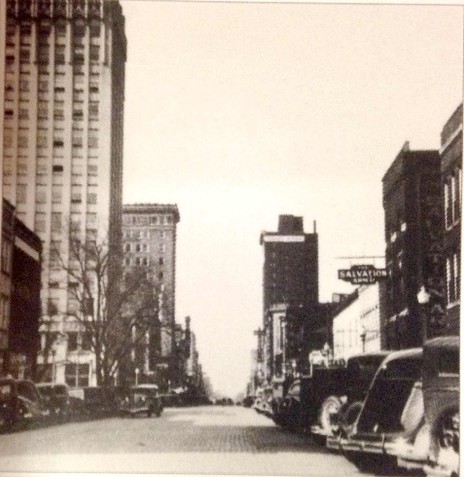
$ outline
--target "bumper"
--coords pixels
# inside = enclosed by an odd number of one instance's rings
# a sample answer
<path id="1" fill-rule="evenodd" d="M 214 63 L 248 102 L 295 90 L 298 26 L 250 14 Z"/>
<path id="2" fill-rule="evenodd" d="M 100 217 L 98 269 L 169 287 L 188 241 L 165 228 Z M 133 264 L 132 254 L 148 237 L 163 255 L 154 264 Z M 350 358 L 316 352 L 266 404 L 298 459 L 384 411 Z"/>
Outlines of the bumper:
<path id="1" fill-rule="evenodd" d="M 321 427 L 317 425 L 313 425 L 312 427 L 311 425 L 311 433 L 315 435 L 320 436 L 327 437 L 332 436 L 332 433 Z"/>
<path id="2" fill-rule="evenodd" d="M 423 470 L 427 476 L 440 477 L 450 477 L 453 475 L 453 471 L 451 469 L 447 469 L 443 467 L 437 466 L 428 465 L 424 465 Z"/>
<path id="3" fill-rule="evenodd" d="M 343 449 L 341 443 L 341 436 L 333 436 L 331 435 L 327 437 L 326 442 L 326 448 L 327 448 L 333 451 L 342 452 Z"/>
<path id="4" fill-rule="evenodd" d="M 373 442 L 360 439 L 353 439 L 341 438 L 340 443 L 341 447 L 344 452 L 357 452 L 375 454 L 385 454 L 382 442 Z"/>

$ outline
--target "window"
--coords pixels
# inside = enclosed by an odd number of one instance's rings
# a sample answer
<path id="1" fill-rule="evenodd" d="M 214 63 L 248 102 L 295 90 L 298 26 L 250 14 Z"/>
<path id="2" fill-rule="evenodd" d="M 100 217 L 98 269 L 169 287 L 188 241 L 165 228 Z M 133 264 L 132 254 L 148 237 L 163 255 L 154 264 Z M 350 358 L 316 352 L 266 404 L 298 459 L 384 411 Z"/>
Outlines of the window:
<path id="1" fill-rule="evenodd" d="M 5 237 L 2 241 L 1 251 L 2 255 L 2 264 L 1 262 L 2 271 L 8 274 L 12 273 L 11 272 L 12 260 L 12 243 L 8 240 Z"/>
<path id="2" fill-rule="evenodd" d="M 6 295 L 2 294 L 1 296 L 0 294 L 0 328 L 2 329 L 6 329 L 8 328 L 9 320 L 9 313 L 10 305 L 9 307 L 10 302 L 9 297 Z"/>
<path id="3" fill-rule="evenodd" d="M 126 266 L 130 266 L 131 265 L 131 261 L 130 258 L 126 258 L 125 260 L 125 264 Z"/>
<path id="4" fill-rule="evenodd" d="M 97 204 L 97 194 L 95 193 L 88 193 L 87 196 L 87 203 L 90 204 Z"/>
<path id="5" fill-rule="evenodd" d="M 55 173 L 59 173 L 63 172 L 63 166 L 61 165 L 54 165 L 53 168 L 53 172 Z"/>
<path id="6" fill-rule="evenodd" d="M 163 280 L 164 274 L 163 272 L 159 272 L 158 274 L 158 278 L 159 280 Z"/>
<path id="7" fill-rule="evenodd" d="M 67 385 L 73 387 L 84 387 L 89 385 L 89 363 L 80 364 L 70 363 L 66 364 L 65 371 L 65 380 Z"/>
<path id="8" fill-rule="evenodd" d="M 132 251 L 131 250 L 131 246 L 130 244 L 126 244 L 125 246 L 125 250 L 128 252 Z"/>
<path id="9" fill-rule="evenodd" d="M 61 230 L 61 213 L 59 212 L 53 212 L 51 215 L 51 225 L 52 231 L 57 232 Z"/>
<path id="10" fill-rule="evenodd" d="M 161 257 L 159 259 L 159 264 L 162 265 L 164 264 L 164 259 L 165 258 Z"/>
<path id="11" fill-rule="evenodd" d="M 27 193 L 27 186 L 24 184 L 18 184 L 17 186 L 16 195 L 17 203 L 24 204 L 22 203 L 26 203 Z"/>
<path id="12" fill-rule="evenodd" d="M 146 267 L 147 266 L 149 265 L 149 261 L 148 257 L 144 257 L 143 259 L 143 263 Z"/>
<path id="13" fill-rule="evenodd" d="M 140 252 L 141 250 L 141 245 L 140 244 L 136 244 L 136 252 Z"/>
<path id="14" fill-rule="evenodd" d="M 446 268 L 447 290 L 447 298 L 448 304 L 452 304 L 459 300 L 460 294 L 460 258 L 458 253 L 455 253 L 446 259 Z"/>

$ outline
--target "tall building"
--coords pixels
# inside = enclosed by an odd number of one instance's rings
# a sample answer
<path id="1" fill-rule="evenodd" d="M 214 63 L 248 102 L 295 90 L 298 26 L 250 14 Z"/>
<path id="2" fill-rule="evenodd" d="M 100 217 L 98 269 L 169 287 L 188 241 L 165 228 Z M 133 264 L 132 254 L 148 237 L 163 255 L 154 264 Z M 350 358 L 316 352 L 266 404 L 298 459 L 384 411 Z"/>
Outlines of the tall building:
<path id="1" fill-rule="evenodd" d="M 388 275 L 386 281 L 386 346 L 390 349 L 400 349 L 422 345 L 424 340 L 440 332 L 444 311 L 443 297 L 445 292 L 443 280 L 444 266 L 442 250 L 442 207 L 440 167 L 440 157 L 438 151 L 413 151 L 409 149 L 409 143 L 405 144 L 383 177 L 383 203 L 385 214 L 386 266 Z M 425 307 L 418 302 L 418 294 L 423 286 L 428 290 L 431 302 Z"/>
<path id="2" fill-rule="evenodd" d="M 447 334 L 459 334 L 460 324 L 460 296 L 461 266 L 461 237 L 462 195 L 462 147 L 463 106 L 462 102 L 448 120 L 443 128 L 441 135 L 441 169 L 444 206 L 444 239 L 443 243 L 446 269 Z"/>
<path id="3" fill-rule="evenodd" d="M 76 331 L 76 323 L 64 319 L 69 316 L 68 282 L 61 263 L 69 261 L 69 234 L 83 243 L 107 234 L 109 247 L 119 247 L 122 210 L 122 152 L 126 42 L 122 10 L 118 0 L 6 0 L 7 15 L 4 82 L 5 86 L 3 135 L 3 196 L 15 206 L 17 217 L 38 234 L 43 243 L 42 284 L 41 296 L 43 320 L 53 323 L 46 330 L 62 338 L 54 352 L 54 380 L 61 382 L 68 381 L 72 384 L 77 359 L 86 367 L 80 384 L 92 384 L 92 354 L 67 353 L 67 333 Z M 43 366 L 51 365 L 49 358 L 43 357 Z"/>
<path id="4" fill-rule="evenodd" d="M 278 232 L 261 232 L 260 243 L 264 248 L 263 285 L 263 296 L 264 314 L 272 304 L 285 303 L 289 305 L 301 305 L 309 307 L 318 303 L 318 237 L 315 229 L 312 233 L 305 233 L 303 227 L 303 218 L 290 215 L 279 215 Z"/>
<path id="5" fill-rule="evenodd" d="M 123 241 L 124 259 L 123 268 L 125 272 L 129 271 L 134 267 L 145 267 L 153 285 L 159 294 L 159 307 L 158 316 L 153 318 L 159 320 L 161 327 L 160 339 L 151 339 L 149 372 L 157 372 L 161 380 L 169 379 L 169 372 L 173 371 L 176 365 L 174 361 L 176 343 L 175 302 L 176 280 L 176 247 L 177 227 L 180 217 L 177 206 L 169 204 L 132 204 L 123 206 Z"/>

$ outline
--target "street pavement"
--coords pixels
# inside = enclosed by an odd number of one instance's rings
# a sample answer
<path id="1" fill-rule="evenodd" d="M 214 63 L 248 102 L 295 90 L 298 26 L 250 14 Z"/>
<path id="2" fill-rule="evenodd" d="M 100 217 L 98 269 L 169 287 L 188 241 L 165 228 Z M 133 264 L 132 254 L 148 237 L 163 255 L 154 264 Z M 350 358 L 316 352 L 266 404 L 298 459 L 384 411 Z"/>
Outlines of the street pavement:
<path id="1" fill-rule="evenodd" d="M 99 473 L 104 472 L 131 474 L 138 473 L 175 474 L 270 475 L 291 475 L 329 477 L 359 476 L 357 469 L 340 455 L 332 454 L 311 441 L 309 437 L 293 434 L 278 427 L 270 419 L 258 414 L 252 409 L 235 406 L 206 406 L 187 408 L 166 408 L 160 418 L 152 417 L 117 417 L 85 422 L 68 423 L 0 435 L 0 471 L 16 475 L 20 472 L 80 472 Z M 361 474 L 367 477 L 374 474 Z"/>

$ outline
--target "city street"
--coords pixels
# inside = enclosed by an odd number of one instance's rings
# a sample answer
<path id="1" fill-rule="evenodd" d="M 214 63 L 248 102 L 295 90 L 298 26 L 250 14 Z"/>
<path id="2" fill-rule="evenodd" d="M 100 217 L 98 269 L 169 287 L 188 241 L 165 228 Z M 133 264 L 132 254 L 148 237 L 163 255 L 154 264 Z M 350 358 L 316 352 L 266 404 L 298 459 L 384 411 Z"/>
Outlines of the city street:
<path id="1" fill-rule="evenodd" d="M 3 472 L 81 472 L 166 473 L 276 475 L 338 476 L 353 476 L 361 474 L 341 456 L 332 454 L 317 446 L 307 437 L 290 434 L 275 425 L 270 419 L 258 414 L 252 409 L 235 406 L 210 406 L 194 408 L 166 408 L 160 418 L 111 418 L 94 421 L 64 424 L 0 435 L 0 467 Z"/>

